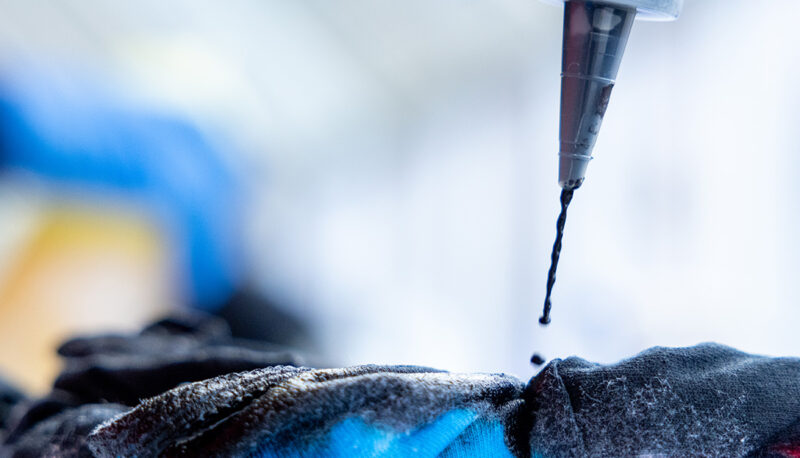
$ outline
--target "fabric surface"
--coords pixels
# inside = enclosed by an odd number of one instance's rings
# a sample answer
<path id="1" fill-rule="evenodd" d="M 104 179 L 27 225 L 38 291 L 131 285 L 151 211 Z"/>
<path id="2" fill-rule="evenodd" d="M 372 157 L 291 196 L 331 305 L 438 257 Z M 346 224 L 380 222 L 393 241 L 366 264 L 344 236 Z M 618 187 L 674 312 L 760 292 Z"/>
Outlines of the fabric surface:
<path id="1" fill-rule="evenodd" d="M 17 458 L 50 457 L 74 457 L 89 458 L 95 456 L 88 448 L 86 438 L 99 423 L 127 409 L 126 407 L 116 404 L 88 404 L 60 412 L 37 423 L 23 436 L 16 441 L 12 447 L 0 449 L 0 456 L 10 455 Z"/>
<path id="2" fill-rule="evenodd" d="M 0 378 L 0 442 L 3 439 L 5 430 L 7 428 L 12 409 L 18 404 L 25 400 L 25 395 L 18 389 L 11 384 L 11 383 Z"/>
<path id="3" fill-rule="evenodd" d="M 688 348 L 652 348 L 632 358 L 613 365 L 598 365 L 576 357 L 551 362 L 528 386 L 524 398 L 531 409 L 523 408 L 523 422 L 531 425 L 530 442 L 532 451 L 545 456 L 636 456 L 640 455 L 695 456 L 744 456 L 767 451 L 776 434 L 780 434 L 800 419 L 800 358 L 773 358 L 751 355 L 718 344 L 703 344 Z M 786 438 L 787 444 L 798 444 L 800 440 L 797 430 Z"/>
<path id="4" fill-rule="evenodd" d="M 299 366 L 301 359 L 281 347 L 231 339 L 224 324 L 213 319 L 188 317 L 163 320 L 132 336 L 111 335 L 73 339 L 59 349 L 68 362 L 52 393 L 42 400 L 21 402 L 7 418 L 8 428 L 0 456 L 247 456 L 270 457 L 354 456 L 499 456 L 586 457 L 625 456 L 800 456 L 800 359 L 754 356 L 714 343 L 685 348 L 653 348 L 613 365 L 601 365 L 573 357 L 553 360 L 527 384 L 505 374 L 459 374 L 422 367 L 366 365 L 340 369 L 315 369 Z"/>
<path id="5" fill-rule="evenodd" d="M 233 339 L 224 321 L 208 317 L 197 319 L 195 314 L 183 317 L 163 320 L 144 329 L 140 334 L 131 336 L 109 335 L 73 339 L 63 344 L 57 351 L 66 359 L 65 368 L 55 381 L 54 388 L 77 395 L 83 403 L 105 401 L 134 405 L 144 398 L 157 395 L 181 383 L 205 379 L 223 374 L 275 365 L 298 365 L 304 362 L 297 352 L 280 346 L 266 343 Z"/>
<path id="6" fill-rule="evenodd" d="M 404 456 L 412 451 L 419 456 L 437 456 L 454 444 L 465 447 L 472 441 L 475 449 L 490 449 L 511 456 L 504 442 L 503 422 L 524 386 L 517 378 L 502 375 L 455 374 L 414 366 L 359 366 L 354 368 L 318 370 L 278 367 L 231 375 L 183 386 L 141 404 L 131 411 L 104 424 L 90 437 L 90 446 L 98 456 L 196 456 L 200 454 L 207 456 L 373 456 L 378 453 L 390 456 Z M 182 412 L 179 417 L 164 415 L 168 412 Z"/>
<path id="7" fill-rule="evenodd" d="M 65 343 L 57 350 L 64 359 L 64 369 L 55 381 L 53 391 L 41 399 L 16 402 L 16 408 L 8 414 L 0 456 L 92 456 L 85 447 L 86 438 L 93 427 L 114 415 L 128 410 L 146 398 L 158 395 L 183 383 L 198 381 L 229 373 L 277 365 L 300 364 L 306 361 L 300 353 L 275 344 L 242 340 L 231 337 L 227 324 L 223 320 L 205 314 L 191 313 L 160 320 L 133 335 L 113 334 L 76 338 Z"/>

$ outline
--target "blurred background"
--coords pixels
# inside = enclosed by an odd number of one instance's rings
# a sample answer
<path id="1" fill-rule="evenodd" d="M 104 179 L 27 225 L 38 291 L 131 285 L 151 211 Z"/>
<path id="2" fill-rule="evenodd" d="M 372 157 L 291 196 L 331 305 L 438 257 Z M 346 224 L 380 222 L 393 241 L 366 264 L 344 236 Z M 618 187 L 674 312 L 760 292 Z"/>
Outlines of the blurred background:
<path id="1" fill-rule="evenodd" d="M 533 0 L 279 1 L 194 1 L 2 0 L 0 4 L 0 372 L 31 390 L 46 390 L 58 368 L 53 348 L 73 333 L 132 330 L 169 311 L 195 309 L 243 317 L 242 334 L 254 335 L 288 315 L 315 340 L 315 349 L 334 364 L 413 363 L 459 371 L 510 372 L 524 378 L 537 371 L 528 362 L 533 350 L 550 358 L 574 355 L 609 363 L 654 345 L 677 346 L 715 340 L 756 354 L 799 355 L 800 195 L 797 131 L 800 119 L 800 57 L 795 31 L 800 5 L 795 1 L 688 0 L 677 23 L 635 23 L 585 185 L 575 194 L 567 225 L 550 327 L 538 326 L 558 209 L 557 146 L 562 9 Z"/>

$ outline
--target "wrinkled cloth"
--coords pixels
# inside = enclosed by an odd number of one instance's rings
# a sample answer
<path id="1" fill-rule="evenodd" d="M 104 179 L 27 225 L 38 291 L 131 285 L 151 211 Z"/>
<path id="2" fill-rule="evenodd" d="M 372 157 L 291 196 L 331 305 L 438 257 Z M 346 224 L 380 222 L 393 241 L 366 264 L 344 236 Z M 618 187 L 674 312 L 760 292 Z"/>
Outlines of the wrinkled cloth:
<path id="1" fill-rule="evenodd" d="M 303 358 L 295 351 L 273 344 L 232 338 L 224 321 L 206 316 L 189 315 L 182 317 L 162 320 L 146 328 L 136 336 L 106 335 L 73 339 L 63 344 L 57 351 L 66 359 L 65 368 L 55 381 L 54 388 L 77 396 L 82 403 L 103 401 L 118 402 L 128 405 L 134 405 L 144 398 L 157 395 L 181 383 L 205 379 L 223 374 L 275 365 L 298 365 L 304 363 Z"/>
<path id="2" fill-rule="evenodd" d="M 12 409 L 18 404 L 22 402 L 26 399 L 24 394 L 20 390 L 4 379 L 0 378 L 0 440 L 1 442 L 4 436 L 4 432 L 7 428 Z"/>
<path id="3" fill-rule="evenodd" d="M 12 456 L 16 458 L 53 457 L 73 457 L 90 458 L 94 456 L 87 443 L 87 437 L 97 425 L 111 417 L 127 410 L 126 406 L 115 404 L 88 404 L 62 411 L 46 418 L 32 426 L 31 430 L 14 442 L 13 446 L 0 448 L 0 456 Z"/>
<path id="4" fill-rule="evenodd" d="M 318 370 L 279 367 L 221 377 L 177 388 L 101 425 L 90 437 L 90 445 L 98 456 L 154 455 L 179 456 L 331 456 L 457 456 L 711 456 L 792 455 L 800 442 L 797 425 L 800 418 L 800 360 L 793 358 L 771 358 L 749 355 L 721 345 L 706 344 L 688 348 L 654 348 L 615 365 L 599 365 L 577 358 L 553 361 L 524 387 L 514 377 L 498 374 L 455 374 L 416 367 L 362 366 L 348 369 Z M 165 412 L 182 412 L 178 420 Z"/>
<path id="5" fill-rule="evenodd" d="M 414 366 L 360 366 L 346 369 L 317 370 L 279 367 L 220 377 L 212 380 L 183 386 L 141 404 L 131 411 L 102 425 L 90 436 L 90 447 L 99 456 L 282 456 L 373 456 L 379 453 L 386 456 L 405 456 L 412 453 L 422 456 L 472 456 L 501 451 L 512 457 L 504 442 L 503 423 L 524 385 L 514 377 L 498 375 L 455 374 Z M 451 452 L 458 451 L 470 451 L 469 455 Z"/>
<path id="6" fill-rule="evenodd" d="M 459 374 L 422 367 L 365 365 L 341 369 L 314 369 L 300 366 L 299 358 L 287 365 L 284 354 L 268 346 L 226 338 L 225 327 L 216 321 L 165 320 L 136 335 L 74 339 L 60 348 L 68 363 L 51 396 L 33 403 L 13 423 L 0 456 L 249 456 L 272 457 L 352 456 L 498 456 L 502 457 L 709 456 L 800 456 L 800 359 L 755 356 L 716 343 L 684 348 L 653 348 L 613 365 L 600 365 L 575 357 L 553 360 L 527 383 L 506 374 Z M 164 370 L 177 364 L 186 371 Z M 135 377 L 136 383 L 125 383 L 126 376 Z"/>
<path id="7" fill-rule="evenodd" d="M 522 408 L 522 422 L 530 425 L 530 446 L 532 451 L 543 456 L 741 456 L 776 452 L 776 438 L 790 432 L 783 440 L 784 449 L 800 452 L 800 434 L 791 429 L 800 419 L 800 358 L 772 358 L 747 354 L 718 344 L 703 344 L 688 348 L 651 348 L 630 359 L 611 365 L 599 365 L 576 357 L 553 361 L 530 382 L 523 397 L 530 408 Z"/>
<path id="8" fill-rule="evenodd" d="M 64 343 L 58 350 L 64 361 L 64 369 L 55 381 L 52 392 L 43 398 L 16 403 L 16 408 L 6 416 L 3 444 L 0 448 L 0 456 L 93 456 L 84 446 L 88 435 L 95 426 L 114 415 L 128 410 L 144 399 L 158 395 L 181 384 L 207 379 L 224 374 L 278 365 L 299 365 L 306 362 L 306 357 L 294 350 L 274 344 L 233 338 L 225 321 L 205 314 L 191 313 L 160 320 L 133 335 L 115 334 L 75 338 Z"/>

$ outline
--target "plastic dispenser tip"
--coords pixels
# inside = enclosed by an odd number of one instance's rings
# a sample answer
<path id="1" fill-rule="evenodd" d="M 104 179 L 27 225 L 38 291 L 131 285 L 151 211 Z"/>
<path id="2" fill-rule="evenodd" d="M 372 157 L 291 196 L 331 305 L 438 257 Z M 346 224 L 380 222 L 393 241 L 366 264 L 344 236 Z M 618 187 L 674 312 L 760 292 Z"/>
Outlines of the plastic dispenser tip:
<path id="1" fill-rule="evenodd" d="M 600 2 L 569 1 L 565 3 L 561 84 L 559 185 L 565 190 L 577 189 L 583 182 L 592 151 L 607 107 L 630 31 L 636 14 L 636 7 L 614 5 Z"/>

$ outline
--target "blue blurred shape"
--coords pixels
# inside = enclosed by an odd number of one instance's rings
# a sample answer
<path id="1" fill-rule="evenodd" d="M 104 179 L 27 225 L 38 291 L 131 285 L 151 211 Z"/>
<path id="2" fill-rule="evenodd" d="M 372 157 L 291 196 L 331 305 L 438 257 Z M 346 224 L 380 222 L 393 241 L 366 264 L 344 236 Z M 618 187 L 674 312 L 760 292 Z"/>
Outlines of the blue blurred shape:
<path id="1" fill-rule="evenodd" d="M 3 75 L 0 81 L 0 168 L 21 170 L 40 177 L 54 186 L 99 191 L 102 195 L 136 200 L 151 212 L 164 230 L 176 253 L 188 300 L 201 308 L 213 310 L 229 297 L 237 283 L 238 257 L 237 186 L 233 175 L 219 153 L 201 133 L 187 121 L 134 106 L 85 75 L 33 66 L 23 66 Z"/>
<path id="2" fill-rule="evenodd" d="M 321 441 L 311 444 L 292 444 L 288 448 L 272 449 L 268 447 L 261 450 L 255 455 L 263 458 L 284 457 L 294 457 L 298 458 L 317 456 L 340 457 L 457 457 L 480 456 L 505 457 L 511 458 L 512 454 L 505 443 L 503 426 L 500 421 L 483 418 L 476 412 L 468 409 L 456 409 L 442 415 L 430 423 L 408 432 L 398 432 L 369 423 L 358 417 L 352 417 L 337 423 Z"/>

